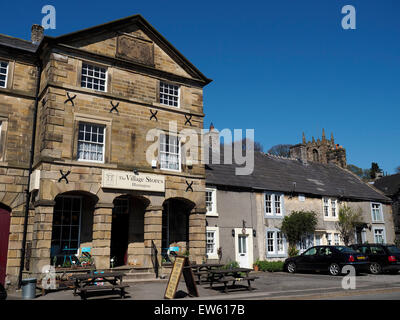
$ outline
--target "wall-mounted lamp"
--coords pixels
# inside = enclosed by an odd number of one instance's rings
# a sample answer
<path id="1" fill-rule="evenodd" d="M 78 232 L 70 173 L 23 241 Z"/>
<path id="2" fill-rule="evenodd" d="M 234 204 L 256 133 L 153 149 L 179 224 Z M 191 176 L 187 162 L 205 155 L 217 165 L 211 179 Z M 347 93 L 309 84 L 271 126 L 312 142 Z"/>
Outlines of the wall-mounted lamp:
<path id="1" fill-rule="evenodd" d="M 191 159 L 187 159 L 186 162 L 186 164 L 189 169 L 192 169 L 193 165 L 193 161 Z"/>
<path id="2" fill-rule="evenodd" d="M 257 230 L 253 229 L 253 237 L 256 237 L 256 231 Z"/>
<path id="3" fill-rule="evenodd" d="M 235 235 L 235 231 L 236 230 L 232 229 L 232 237 L 236 236 Z"/>
<path id="4" fill-rule="evenodd" d="M 157 160 L 155 159 L 153 160 L 152 161 L 152 168 L 154 168 L 152 169 L 157 168 Z"/>
<path id="5" fill-rule="evenodd" d="M 135 175 L 138 175 L 139 173 L 138 169 L 134 168 L 133 171 Z"/>

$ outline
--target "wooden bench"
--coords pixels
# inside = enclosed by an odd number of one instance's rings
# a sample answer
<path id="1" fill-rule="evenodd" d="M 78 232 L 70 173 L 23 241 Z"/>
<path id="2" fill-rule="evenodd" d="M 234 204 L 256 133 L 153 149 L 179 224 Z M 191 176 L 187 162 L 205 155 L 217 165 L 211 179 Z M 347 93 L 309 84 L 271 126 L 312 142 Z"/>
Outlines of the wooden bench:
<path id="1" fill-rule="evenodd" d="M 81 288 L 77 288 L 77 292 L 81 297 L 81 299 L 86 300 L 87 296 L 87 292 L 95 292 L 109 290 L 114 291 L 119 288 L 121 298 L 125 298 L 125 288 L 129 287 L 129 285 L 119 284 L 117 285 L 94 285 L 86 286 Z"/>
<path id="2" fill-rule="evenodd" d="M 227 285 L 231 280 L 232 282 L 232 286 L 235 286 L 235 283 L 238 282 L 243 281 L 243 280 L 248 282 L 248 284 L 247 289 L 250 291 L 254 289 L 251 286 L 251 281 L 253 281 L 259 278 L 260 277 L 253 276 L 239 277 L 235 277 L 229 276 L 219 279 L 220 280 L 216 281 L 224 284 L 224 292 L 227 293 Z"/>

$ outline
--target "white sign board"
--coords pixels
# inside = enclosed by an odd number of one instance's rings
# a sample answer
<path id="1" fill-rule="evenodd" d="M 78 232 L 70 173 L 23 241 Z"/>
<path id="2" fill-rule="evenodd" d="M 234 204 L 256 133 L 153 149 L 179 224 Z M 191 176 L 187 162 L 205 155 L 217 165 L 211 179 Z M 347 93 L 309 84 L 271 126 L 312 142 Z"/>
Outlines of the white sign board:
<path id="1" fill-rule="evenodd" d="M 30 177 L 29 193 L 35 190 L 39 190 L 40 186 L 40 174 L 41 174 L 40 170 L 37 170 L 33 171 Z"/>
<path id="2" fill-rule="evenodd" d="M 159 192 L 165 192 L 165 177 L 160 175 L 151 174 L 143 173 L 135 173 L 126 171 L 108 170 L 102 170 L 102 188 L 120 189 L 133 190 L 137 190 Z"/>

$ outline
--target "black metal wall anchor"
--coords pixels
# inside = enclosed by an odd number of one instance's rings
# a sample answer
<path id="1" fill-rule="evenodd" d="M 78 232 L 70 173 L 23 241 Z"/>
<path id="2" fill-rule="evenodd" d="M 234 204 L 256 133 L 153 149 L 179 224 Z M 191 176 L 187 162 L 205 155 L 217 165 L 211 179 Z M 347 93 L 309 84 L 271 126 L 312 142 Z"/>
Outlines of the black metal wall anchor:
<path id="1" fill-rule="evenodd" d="M 185 114 L 186 121 L 185 122 L 185 126 L 188 122 L 190 126 L 192 126 L 191 119 L 192 119 L 192 115 L 187 115 Z"/>
<path id="2" fill-rule="evenodd" d="M 119 105 L 119 101 L 115 106 L 112 101 L 110 101 L 112 108 L 110 109 L 110 113 L 112 113 L 114 109 L 117 113 L 119 113 L 118 109 L 117 109 Z"/>
<path id="3" fill-rule="evenodd" d="M 193 181 L 189 184 L 188 181 L 185 181 L 187 185 L 186 191 L 187 193 L 190 189 L 191 192 L 193 192 L 193 187 L 192 189 Z"/>
<path id="4" fill-rule="evenodd" d="M 58 182 L 61 182 L 61 180 L 65 180 L 68 185 L 69 182 L 68 180 L 67 177 L 71 172 L 72 171 L 68 171 L 65 175 L 62 170 L 60 170 L 61 176 L 58 180 Z"/>
<path id="5" fill-rule="evenodd" d="M 44 97 L 42 101 L 42 106 L 44 107 L 47 102 L 47 101 Z"/>
<path id="6" fill-rule="evenodd" d="M 73 107 L 74 105 L 75 107 L 74 101 L 73 101 L 76 97 L 78 95 L 74 95 L 72 98 L 69 94 L 69 92 L 67 92 L 67 96 L 68 98 L 69 99 L 65 100 L 64 104 L 69 103 L 67 102 L 71 102 Z"/>
<path id="7" fill-rule="evenodd" d="M 158 111 L 157 109 L 154 113 L 150 108 L 150 111 L 151 115 L 150 120 L 152 120 L 152 118 L 155 118 L 156 121 L 158 121 L 157 116 Z"/>

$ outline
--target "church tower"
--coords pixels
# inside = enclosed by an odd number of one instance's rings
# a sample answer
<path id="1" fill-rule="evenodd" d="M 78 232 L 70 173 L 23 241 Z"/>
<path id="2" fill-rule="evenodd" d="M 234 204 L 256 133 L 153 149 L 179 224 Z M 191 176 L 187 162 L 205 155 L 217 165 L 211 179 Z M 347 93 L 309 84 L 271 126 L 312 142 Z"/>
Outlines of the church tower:
<path id="1" fill-rule="evenodd" d="M 330 140 L 326 138 L 325 131 L 323 128 L 322 134 L 322 138 L 316 140 L 312 136 L 312 140 L 307 142 L 304 132 L 302 138 L 302 143 L 295 145 L 290 148 L 290 157 L 297 158 L 305 162 L 309 161 L 323 163 L 325 164 L 330 163 L 334 163 L 339 166 L 343 168 L 347 168 L 346 151 L 342 146 L 335 144 L 333 134 L 332 132 Z"/>

